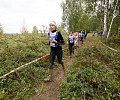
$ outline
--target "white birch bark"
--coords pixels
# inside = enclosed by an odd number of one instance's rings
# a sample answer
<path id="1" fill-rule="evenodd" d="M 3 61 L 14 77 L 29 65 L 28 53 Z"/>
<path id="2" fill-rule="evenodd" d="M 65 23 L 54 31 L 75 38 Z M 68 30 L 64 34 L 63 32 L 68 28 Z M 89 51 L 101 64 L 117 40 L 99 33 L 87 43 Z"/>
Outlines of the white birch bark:
<path id="1" fill-rule="evenodd" d="M 105 35 L 107 32 L 107 20 L 108 8 L 108 0 L 105 0 L 104 15 L 104 25 L 103 38 L 104 43 L 105 41 Z"/>
<path id="2" fill-rule="evenodd" d="M 106 40 L 107 42 L 111 29 L 114 18 L 119 14 L 116 12 L 117 3 L 118 5 L 118 0 L 117 0 L 114 11 L 113 10 L 113 15 L 112 19 L 108 33 Z"/>
<path id="3" fill-rule="evenodd" d="M 102 0 L 101 1 L 101 6 L 100 7 L 101 11 L 101 15 L 100 18 L 101 16 L 100 20 L 101 18 L 100 22 L 101 26 L 100 24 L 101 33 L 103 29 L 102 28 Z"/>

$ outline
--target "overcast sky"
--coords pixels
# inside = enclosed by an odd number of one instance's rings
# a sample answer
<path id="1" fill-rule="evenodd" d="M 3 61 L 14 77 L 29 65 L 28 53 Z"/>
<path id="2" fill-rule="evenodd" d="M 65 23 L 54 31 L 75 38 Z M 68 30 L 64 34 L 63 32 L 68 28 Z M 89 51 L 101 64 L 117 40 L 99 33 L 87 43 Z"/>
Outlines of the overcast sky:
<path id="1" fill-rule="evenodd" d="M 3 28 L 5 34 L 6 33 L 20 33 L 20 31 L 22 28 L 22 24 L 26 23 L 27 28 L 29 31 L 30 33 L 32 30 L 34 25 L 36 25 L 38 29 L 42 29 L 42 25 L 48 27 L 50 22 L 52 21 L 56 21 L 57 25 L 58 24 L 62 22 L 61 15 L 62 17 L 62 10 L 60 6 L 60 5 L 63 0 L 0 0 L 0 22 Z"/>

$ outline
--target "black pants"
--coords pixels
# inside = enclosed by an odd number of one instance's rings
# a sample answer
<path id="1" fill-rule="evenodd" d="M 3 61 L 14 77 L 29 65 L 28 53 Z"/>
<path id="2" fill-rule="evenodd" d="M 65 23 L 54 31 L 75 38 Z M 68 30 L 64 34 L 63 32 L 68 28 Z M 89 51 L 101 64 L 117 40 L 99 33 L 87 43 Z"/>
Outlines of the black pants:
<path id="1" fill-rule="evenodd" d="M 83 41 L 83 37 L 80 37 L 80 41 L 84 42 Z"/>
<path id="2" fill-rule="evenodd" d="M 69 47 L 70 55 L 71 55 L 72 51 L 74 54 L 74 45 L 70 45 L 69 43 Z"/>
<path id="3" fill-rule="evenodd" d="M 59 64 L 63 64 L 62 59 L 63 51 L 61 50 L 51 50 L 50 54 L 50 58 L 49 58 L 51 66 L 54 64 L 55 56 L 57 55 L 58 60 Z M 53 67 L 50 68 L 53 69 Z"/>
<path id="4" fill-rule="evenodd" d="M 86 40 L 87 35 L 85 35 L 84 37 Z"/>

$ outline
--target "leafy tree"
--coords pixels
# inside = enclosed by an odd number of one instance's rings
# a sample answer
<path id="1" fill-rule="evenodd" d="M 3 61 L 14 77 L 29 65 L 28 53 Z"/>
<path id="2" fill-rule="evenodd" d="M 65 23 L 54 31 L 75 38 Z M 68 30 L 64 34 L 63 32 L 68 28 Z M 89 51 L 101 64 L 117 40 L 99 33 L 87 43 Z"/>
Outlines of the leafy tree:
<path id="1" fill-rule="evenodd" d="M 61 32 L 62 34 L 65 33 L 66 33 L 63 23 L 62 22 L 59 26 L 58 24 L 57 30 Z"/>
<path id="2" fill-rule="evenodd" d="M 21 33 L 24 34 L 28 34 L 29 33 L 27 28 L 23 25 L 22 28 Z"/>
<path id="3" fill-rule="evenodd" d="M 66 0 L 66 2 L 62 2 L 61 6 L 63 9 L 63 14 L 62 19 L 64 24 L 70 32 L 71 30 L 74 31 L 78 31 L 80 26 L 82 26 L 80 24 L 80 20 L 79 19 L 81 15 L 83 10 L 82 9 L 81 5 L 81 1 L 75 0 Z"/>
<path id="4" fill-rule="evenodd" d="M 117 9 L 116 11 L 117 3 L 118 5 L 118 0 L 117 0 L 113 13 L 112 21 L 111 22 L 108 34 L 106 40 L 107 41 L 110 33 L 113 22 L 114 19 L 118 14 L 119 13 Z"/>
<path id="5" fill-rule="evenodd" d="M 96 8 L 94 7 L 96 6 L 95 3 L 91 3 L 94 1 L 90 2 L 89 0 L 67 0 L 64 2 L 62 2 L 61 6 L 63 10 L 63 14 L 62 19 L 65 26 L 67 27 L 68 31 L 79 31 L 83 29 L 86 30 L 84 29 L 89 30 L 96 30 L 96 26 L 98 26 L 99 25 L 97 16 L 95 13 Z M 90 22 L 91 22 L 90 20 L 94 21 L 92 22 L 98 22 L 96 23 L 91 24 Z M 89 28 L 94 27 L 91 29 Z"/>
<path id="6" fill-rule="evenodd" d="M 38 30 L 36 26 L 34 24 L 32 34 L 38 34 Z"/>
<path id="7" fill-rule="evenodd" d="M 105 44 L 105 36 L 107 32 L 107 23 L 108 11 L 108 0 L 105 0 L 105 4 L 104 13 L 104 24 L 103 37 L 103 41 Z"/>
<path id="8" fill-rule="evenodd" d="M 43 33 L 45 34 L 47 30 L 47 27 L 43 26 L 45 25 L 42 25 L 43 29 Z"/>
<path id="9" fill-rule="evenodd" d="M 28 34 L 29 32 L 27 28 L 26 22 L 24 18 L 21 31 L 22 34 Z"/>
<path id="10" fill-rule="evenodd" d="M 46 28 L 43 24 L 42 26 L 42 29 L 39 30 L 42 35 L 43 36 L 47 36 L 45 35 L 47 31 L 47 26 Z"/>
<path id="11" fill-rule="evenodd" d="M 3 28 L 1 24 L 0 25 L 0 34 L 3 34 Z"/>
<path id="12" fill-rule="evenodd" d="M 119 13 L 116 18 L 115 18 L 113 22 L 112 21 L 114 13 L 115 6 L 117 2 L 118 1 L 118 3 L 116 9 L 117 13 L 119 11 L 120 13 L 120 0 L 66 0 L 65 1 L 61 3 L 61 7 L 63 10 L 63 14 L 62 18 L 64 27 L 67 27 L 68 31 L 80 31 L 82 29 L 87 29 L 87 30 L 103 32 L 103 38 L 105 43 L 105 41 L 106 37 L 109 30 L 114 33 L 118 33 L 118 29 L 120 21 L 120 19 L 118 15 L 120 15 Z M 111 28 L 110 30 L 110 26 L 113 26 Z M 112 25 L 111 24 L 112 22 Z"/>

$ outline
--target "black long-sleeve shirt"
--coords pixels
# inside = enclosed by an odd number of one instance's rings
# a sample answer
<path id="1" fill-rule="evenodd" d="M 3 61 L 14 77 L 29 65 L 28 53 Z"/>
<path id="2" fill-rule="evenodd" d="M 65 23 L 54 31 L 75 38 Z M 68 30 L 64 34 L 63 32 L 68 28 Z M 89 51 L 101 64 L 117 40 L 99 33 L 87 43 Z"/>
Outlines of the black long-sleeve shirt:
<path id="1" fill-rule="evenodd" d="M 62 46 L 64 44 L 64 40 L 62 36 L 60 31 L 58 31 L 58 34 L 56 39 L 55 39 L 57 42 L 56 47 L 52 47 L 51 45 L 51 50 L 62 50 L 61 44 Z M 52 32 L 56 32 L 58 30 L 53 30 L 55 31 L 50 31 Z M 50 45 L 50 40 L 49 43 Z"/>

